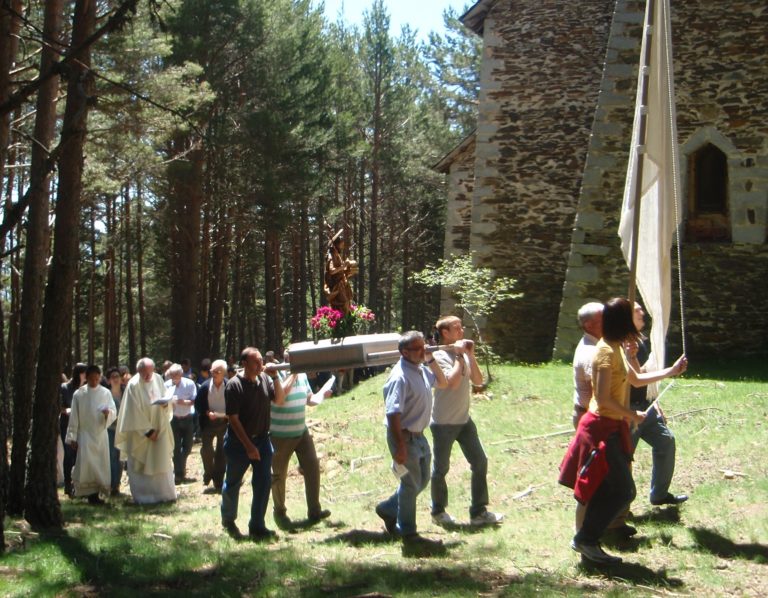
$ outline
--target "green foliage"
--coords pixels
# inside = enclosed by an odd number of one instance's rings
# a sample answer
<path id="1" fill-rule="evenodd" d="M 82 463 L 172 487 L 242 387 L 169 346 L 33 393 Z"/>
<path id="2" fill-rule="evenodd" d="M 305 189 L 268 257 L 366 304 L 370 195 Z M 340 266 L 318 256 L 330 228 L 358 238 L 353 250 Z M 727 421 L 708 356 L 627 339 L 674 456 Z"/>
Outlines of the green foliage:
<path id="1" fill-rule="evenodd" d="M 413 274 L 413 281 L 430 287 L 441 286 L 449 290 L 457 308 L 466 311 L 473 319 L 488 317 L 502 301 L 518 299 L 523 294 L 513 292 L 516 282 L 513 278 L 495 275 L 491 269 L 474 265 L 472 254 L 454 255 L 433 266 L 427 266 L 421 271 Z"/>

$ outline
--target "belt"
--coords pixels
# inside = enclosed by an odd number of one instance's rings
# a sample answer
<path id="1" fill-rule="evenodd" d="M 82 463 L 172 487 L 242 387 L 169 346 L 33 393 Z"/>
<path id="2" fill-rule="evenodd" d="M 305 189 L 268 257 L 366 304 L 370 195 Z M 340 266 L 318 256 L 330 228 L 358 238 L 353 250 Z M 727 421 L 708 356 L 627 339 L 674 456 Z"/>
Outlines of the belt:
<path id="1" fill-rule="evenodd" d="M 187 414 L 189 415 L 182 416 L 178 416 L 174 415 L 173 418 L 181 420 L 193 417 L 193 414 Z"/>
<path id="2" fill-rule="evenodd" d="M 411 437 L 420 437 L 424 436 L 423 431 L 412 431 L 410 430 L 404 429 L 403 428 L 402 433 Z"/>

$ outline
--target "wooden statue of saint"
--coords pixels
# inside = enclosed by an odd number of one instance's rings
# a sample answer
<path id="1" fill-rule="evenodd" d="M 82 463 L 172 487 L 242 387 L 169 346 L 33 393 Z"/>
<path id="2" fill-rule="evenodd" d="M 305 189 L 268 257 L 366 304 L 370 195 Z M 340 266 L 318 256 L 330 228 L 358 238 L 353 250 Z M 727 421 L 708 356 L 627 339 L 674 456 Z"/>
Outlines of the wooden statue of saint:
<path id="1" fill-rule="evenodd" d="M 345 258 L 346 243 L 342 236 L 343 231 L 339 230 L 329 242 L 326 255 L 324 285 L 324 291 L 330 306 L 346 315 L 350 313 L 353 298 L 349 279 L 358 273 L 358 266 L 356 261 Z"/>

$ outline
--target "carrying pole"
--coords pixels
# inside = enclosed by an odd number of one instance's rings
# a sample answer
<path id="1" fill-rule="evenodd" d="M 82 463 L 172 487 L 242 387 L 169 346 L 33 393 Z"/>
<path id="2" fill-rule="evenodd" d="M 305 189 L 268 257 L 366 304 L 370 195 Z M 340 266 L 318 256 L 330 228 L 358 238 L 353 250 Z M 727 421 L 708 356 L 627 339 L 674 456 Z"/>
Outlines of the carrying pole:
<path id="1" fill-rule="evenodd" d="M 653 37 L 653 23 L 655 7 L 655 0 L 647 0 L 646 19 L 644 29 L 643 57 L 641 55 L 641 66 L 642 72 L 640 102 L 640 114 L 636 156 L 634 202 L 631 251 L 630 252 L 630 274 L 627 297 L 631 305 L 635 304 L 636 290 L 636 280 L 638 260 L 640 220 L 640 213 L 642 201 L 643 155 L 647 151 L 645 147 L 647 135 L 649 80 L 651 61 L 651 45 Z"/>

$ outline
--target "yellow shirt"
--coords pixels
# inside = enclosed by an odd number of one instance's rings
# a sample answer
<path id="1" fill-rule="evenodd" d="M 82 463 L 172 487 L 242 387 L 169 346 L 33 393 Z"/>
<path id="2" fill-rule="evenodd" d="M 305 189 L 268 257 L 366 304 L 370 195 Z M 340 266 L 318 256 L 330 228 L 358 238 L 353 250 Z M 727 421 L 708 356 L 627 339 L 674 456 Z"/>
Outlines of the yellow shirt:
<path id="1" fill-rule="evenodd" d="M 593 388 L 593 395 L 590 401 L 589 410 L 599 416 L 620 420 L 625 416 L 609 404 L 600 405 L 595 394 L 597 376 L 610 375 L 610 397 L 619 404 L 629 408 L 629 386 L 627 376 L 628 368 L 625 355 L 620 343 L 608 342 L 601 338 L 596 345 L 597 351 L 592 365 Z"/>

